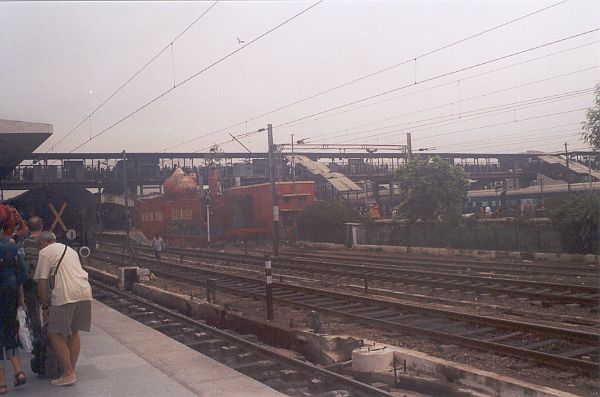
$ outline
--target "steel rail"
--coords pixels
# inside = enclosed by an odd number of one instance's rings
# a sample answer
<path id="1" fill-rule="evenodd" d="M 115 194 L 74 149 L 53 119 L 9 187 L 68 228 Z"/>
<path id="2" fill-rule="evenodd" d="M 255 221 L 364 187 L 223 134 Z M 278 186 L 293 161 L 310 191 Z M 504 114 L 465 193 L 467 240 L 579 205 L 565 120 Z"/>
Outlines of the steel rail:
<path id="1" fill-rule="evenodd" d="M 270 356 L 276 360 L 290 366 L 315 375 L 332 380 L 337 384 L 350 386 L 352 390 L 356 390 L 362 393 L 369 393 L 365 396 L 372 396 L 393 397 L 394 395 L 372 386 L 315 365 L 309 362 L 302 361 L 275 351 L 263 345 L 258 344 L 217 328 L 208 325 L 177 312 L 128 292 L 117 289 L 99 281 L 95 280 L 91 280 L 92 284 L 130 301 L 134 301 L 178 320 L 178 321 L 192 325 L 209 333 L 216 335 L 237 345 L 241 345 L 251 350 L 257 351 L 266 356 Z"/>
<path id="2" fill-rule="evenodd" d="M 474 290 L 519 296 L 562 303 L 577 303 L 588 306 L 600 306 L 600 287 L 514 279 L 502 277 L 486 276 L 487 277 L 413 269 L 398 269 L 368 265 L 360 265 L 313 259 L 300 259 L 281 256 L 273 260 L 274 265 L 294 270 L 307 271 L 315 270 L 321 273 L 344 277 L 351 277 L 362 280 L 367 279 L 406 284 L 407 283 L 438 286 L 444 286 L 449 289 Z M 259 266 L 264 262 L 261 256 L 248 255 L 226 252 L 202 251 L 187 249 L 172 249 L 173 253 L 195 258 L 226 260 L 234 260 Z M 503 287 L 511 286 L 542 289 L 537 291 Z M 427 278 L 414 278 L 416 274 Z M 467 284 L 458 284 L 465 281 Z"/>
<path id="3" fill-rule="evenodd" d="M 374 305 L 370 310 L 379 312 L 383 309 L 395 308 L 434 316 L 438 318 L 465 321 L 472 324 L 487 325 L 513 331 L 517 330 L 544 335 L 552 335 L 590 345 L 600 351 L 600 334 L 584 331 L 574 330 L 531 323 L 456 312 L 447 310 L 437 309 L 367 297 L 351 294 L 274 282 L 272 286 L 276 287 L 275 300 L 281 303 L 320 310 L 338 316 L 345 317 L 371 325 L 376 324 L 392 328 L 396 330 L 401 329 L 417 335 L 425 335 L 437 340 L 454 342 L 483 351 L 490 351 L 526 359 L 561 368 L 577 369 L 590 375 L 598 375 L 600 371 L 600 363 L 527 349 L 522 347 L 497 343 L 407 324 L 352 313 L 329 308 L 317 303 L 321 299 L 333 298 L 341 302 L 355 302 Z M 257 279 L 211 270 L 201 269 L 169 262 L 169 269 L 150 260 L 142 260 L 154 273 L 188 283 L 192 281 L 201 282 L 200 274 L 206 274 L 221 279 L 220 289 L 236 294 L 264 300 L 264 283 Z M 286 290 L 306 295 L 305 302 L 299 302 L 298 296 L 294 299 L 280 297 Z M 109 261 L 109 257 L 99 259 Z"/>

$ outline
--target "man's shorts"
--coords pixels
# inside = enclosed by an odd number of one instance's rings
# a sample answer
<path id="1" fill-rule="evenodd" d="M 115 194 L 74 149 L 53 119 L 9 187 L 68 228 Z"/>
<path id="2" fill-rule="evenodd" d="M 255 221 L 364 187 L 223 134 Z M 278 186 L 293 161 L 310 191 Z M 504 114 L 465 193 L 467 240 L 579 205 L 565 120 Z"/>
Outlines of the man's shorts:
<path id="1" fill-rule="evenodd" d="M 56 306 L 50 306 L 49 310 L 48 331 L 50 333 L 59 333 L 69 337 L 73 332 L 82 331 L 89 332 L 91 325 L 91 301 L 87 300 Z"/>

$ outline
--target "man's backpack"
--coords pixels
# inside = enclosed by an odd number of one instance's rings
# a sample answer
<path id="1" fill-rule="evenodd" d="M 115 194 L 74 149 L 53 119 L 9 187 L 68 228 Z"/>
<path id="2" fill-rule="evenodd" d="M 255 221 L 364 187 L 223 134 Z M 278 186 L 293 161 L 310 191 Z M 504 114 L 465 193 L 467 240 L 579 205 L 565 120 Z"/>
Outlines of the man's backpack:
<path id="1" fill-rule="evenodd" d="M 35 274 L 38 259 L 39 255 L 39 250 L 37 240 L 33 239 L 26 239 L 22 242 L 22 246 L 24 254 L 24 258 L 26 263 L 27 269 L 27 278 L 32 280 Z"/>

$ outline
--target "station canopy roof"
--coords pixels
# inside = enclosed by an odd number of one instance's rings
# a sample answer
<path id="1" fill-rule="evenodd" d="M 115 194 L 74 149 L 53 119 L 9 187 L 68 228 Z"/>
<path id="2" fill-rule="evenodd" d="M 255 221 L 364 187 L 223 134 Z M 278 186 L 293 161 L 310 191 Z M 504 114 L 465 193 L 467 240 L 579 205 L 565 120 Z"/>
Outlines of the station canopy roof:
<path id="1" fill-rule="evenodd" d="M 49 124 L 7 120 L 0 119 L 0 179 L 4 178 L 8 174 L 44 142 L 53 133 L 53 126 Z"/>

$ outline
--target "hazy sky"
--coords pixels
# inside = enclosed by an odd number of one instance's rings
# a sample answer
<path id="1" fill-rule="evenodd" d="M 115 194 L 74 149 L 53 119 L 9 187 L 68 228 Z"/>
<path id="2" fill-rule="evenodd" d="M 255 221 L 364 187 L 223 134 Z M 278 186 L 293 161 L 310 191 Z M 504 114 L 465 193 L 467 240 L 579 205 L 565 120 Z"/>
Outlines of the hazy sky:
<path id="1" fill-rule="evenodd" d="M 78 151 L 196 151 L 230 140 L 229 133 L 238 135 L 273 123 L 276 143 L 290 142 L 290 133 L 314 143 L 405 143 L 405 132 L 412 132 L 414 148 L 435 147 L 439 150 L 499 152 L 532 150 L 559 151 L 566 140 L 573 149 L 585 147 L 578 135 L 587 108 L 593 104 L 592 88 L 600 80 L 600 34 L 595 32 L 447 76 L 438 76 L 600 27 L 600 1 L 573 0 L 427 56 L 427 52 L 558 2 L 554 1 L 340 1 L 328 0 L 182 85 L 82 147 Z M 52 123 L 55 133 L 39 151 L 69 151 L 170 88 L 240 47 L 237 37 L 247 43 L 307 7 L 314 2 L 287 1 L 253 2 L 220 2 L 155 61 L 58 146 L 57 142 L 208 8 L 213 2 L 24 2 L 0 2 L 0 118 Z M 414 58 L 408 63 L 261 118 L 257 116 L 366 75 Z M 253 150 L 266 150 L 266 135 L 258 134 L 242 141 Z M 312 115 L 394 89 L 398 90 L 330 112 Z M 238 143 L 224 143 L 223 150 L 244 151 Z M 210 136 L 206 135 L 232 125 L 236 126 Z M 173 146 L 198 137 L 186 145 Z M 279 126 L 304 117 L 300 122 Z"/>

